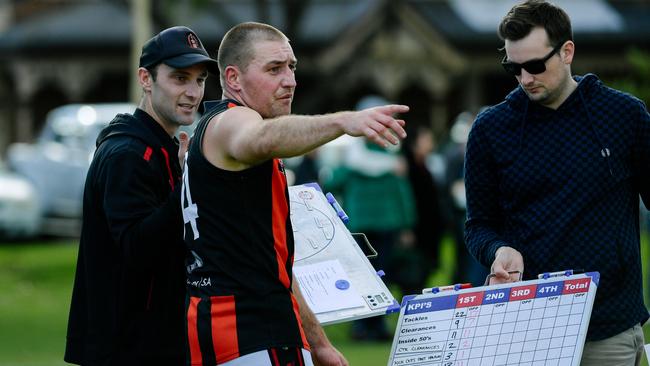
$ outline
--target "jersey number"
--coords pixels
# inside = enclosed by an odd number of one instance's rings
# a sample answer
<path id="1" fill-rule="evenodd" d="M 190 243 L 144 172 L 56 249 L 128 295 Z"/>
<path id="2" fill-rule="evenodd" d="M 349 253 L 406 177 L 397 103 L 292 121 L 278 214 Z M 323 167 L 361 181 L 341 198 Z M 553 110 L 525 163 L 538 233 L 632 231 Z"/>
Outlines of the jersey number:
<path id="1" fill-rule="evenodd" d="M 192 200 L 190 191 L 189 178 L 189 165 L 187 162 L 187 155 L 186 153 L 185 161 L 185 165 L 183 175 L 183 180 L 181 196 L 181 206 L 183 214 L 183 219 L 185 224 L 190 223 L 193 234 L 194 240 L 199 239 L 199 232 L 197 226 L 196 220 L 198 217 L 198 211 L 197 206 Z M 185 236 L 185 227 L 187 226 L 184 225 L 184 238 Z"/>

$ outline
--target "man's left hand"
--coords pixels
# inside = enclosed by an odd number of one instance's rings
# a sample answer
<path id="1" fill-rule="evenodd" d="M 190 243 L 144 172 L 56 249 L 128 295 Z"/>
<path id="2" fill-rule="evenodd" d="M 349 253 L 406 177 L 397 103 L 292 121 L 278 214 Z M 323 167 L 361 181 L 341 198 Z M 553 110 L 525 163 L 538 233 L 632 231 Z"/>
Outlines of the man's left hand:
<path id="1" fill-rule="evenodd" d="M 349 364 L 345 358 L 337 349 L 330 345 L 326 346 L 317 348 L 312 348 L 311 352 L 314 363 L 315 366 L 349 366 Z"/>
<path id="2" fill-rule="evenodd" d="M 178 157 L 180 166 L 183 171 L 184 168 L 185 158 L 187 150 L 188 150 L 189 142 L 189 136 L 186 132 L 182 131 L 179 134 L 178 138 L 179 142 Z"/>

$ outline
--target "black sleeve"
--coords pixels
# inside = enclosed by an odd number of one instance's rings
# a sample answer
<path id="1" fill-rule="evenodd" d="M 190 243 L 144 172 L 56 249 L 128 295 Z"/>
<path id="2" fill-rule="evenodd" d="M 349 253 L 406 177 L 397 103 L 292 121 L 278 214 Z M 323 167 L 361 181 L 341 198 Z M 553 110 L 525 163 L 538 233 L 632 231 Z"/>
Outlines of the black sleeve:
<path id="1" fill-rule="evenodd" d="M 640 101 L 636 104 L 637 110 L 637 124 L 635 134 L 636 139 L 633 158 L 635 171 L 638 178 L 637 183 L 641 197 L 646 208 L 650 208 L 650 115 L 644 103 Z"/>
<path id="2" fill-rule="evenodd" d="M 485 147 L 487 144 L 486 139 L 481 133 L 481 124 L 477 121 L 472 128 L 468 139 L 464 165 L 466 194 L 467 214 L 465 229 L 465 241 L 469 252 L 482 264 L 490 268 L 495 258 L 496 251 L 503 246 L 510 246 L 516 249 L 512 244 L 504 241 L 500 234 L 504 219 L 504 215 L 498 202 L 498 168 Z"/>
<path id="3" fill-rule="evenodd" d="M 136 153 L 114 154 L 107 163 L 106 167 L 103 205 L 113 242 L 117 244 L 126 262 L 140 266 L 154 266 L 160 258 L 182 245 L 182 214 L 180 204 L 180 183 L 165 197 L 161 199 L 160 191 L 168 188 L 168 182 L 161 173 L 155 170 L 154 163 L 149 163 Z"/>

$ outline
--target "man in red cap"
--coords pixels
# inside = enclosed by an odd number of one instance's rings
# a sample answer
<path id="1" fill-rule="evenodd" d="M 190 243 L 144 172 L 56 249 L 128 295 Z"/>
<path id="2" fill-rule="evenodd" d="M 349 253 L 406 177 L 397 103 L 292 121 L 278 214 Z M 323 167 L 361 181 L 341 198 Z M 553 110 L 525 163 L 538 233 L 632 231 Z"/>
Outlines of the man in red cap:
<path id="1" fill-rule="evenodd" d="M 83 220 L 76 274 L 69 317 L 65 361 L 81 365 L 180 365 L 185 362 L 184 341 L 184 314 L 185 280 L 183 263 L 185 252 L 182 236 L 182 216 L 180 208 L 181 167 L 178 158 L 184 156 L 187 146 L 187 134 L 183 135 L 180 142 L 174 137 L 180 126 L 192 124 L 202 98 L 208 71 L 217 71 L 217 62 L 209 57 L 195 33 L 186 27 L 173 27 L 163 31 L 144 44 L 137 76 L 144 92 L 140 104 L 133 114 L 119 114 L 100 134 L 97 140 L 97 149 L 88 173 L 84 193 Z"/>

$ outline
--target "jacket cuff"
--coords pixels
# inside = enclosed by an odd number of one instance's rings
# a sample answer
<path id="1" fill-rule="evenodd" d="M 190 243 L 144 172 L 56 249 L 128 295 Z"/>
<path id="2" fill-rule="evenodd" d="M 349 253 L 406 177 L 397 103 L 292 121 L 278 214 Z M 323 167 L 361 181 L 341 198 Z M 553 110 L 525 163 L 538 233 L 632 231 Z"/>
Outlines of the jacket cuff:
<path id="1" fill-rule="evenodd" d="M 500 248 L 506 246 L 510 247 L 514 249 L 518 250 L 517 248 L 510 243 L 504 241 L 498 240 L 490 244 L 486 250 L 486 258 L 488 258 L 489 262 L 488 266 L 486 267 L 490 268 L 496 257 L 496 251 Z"/>

